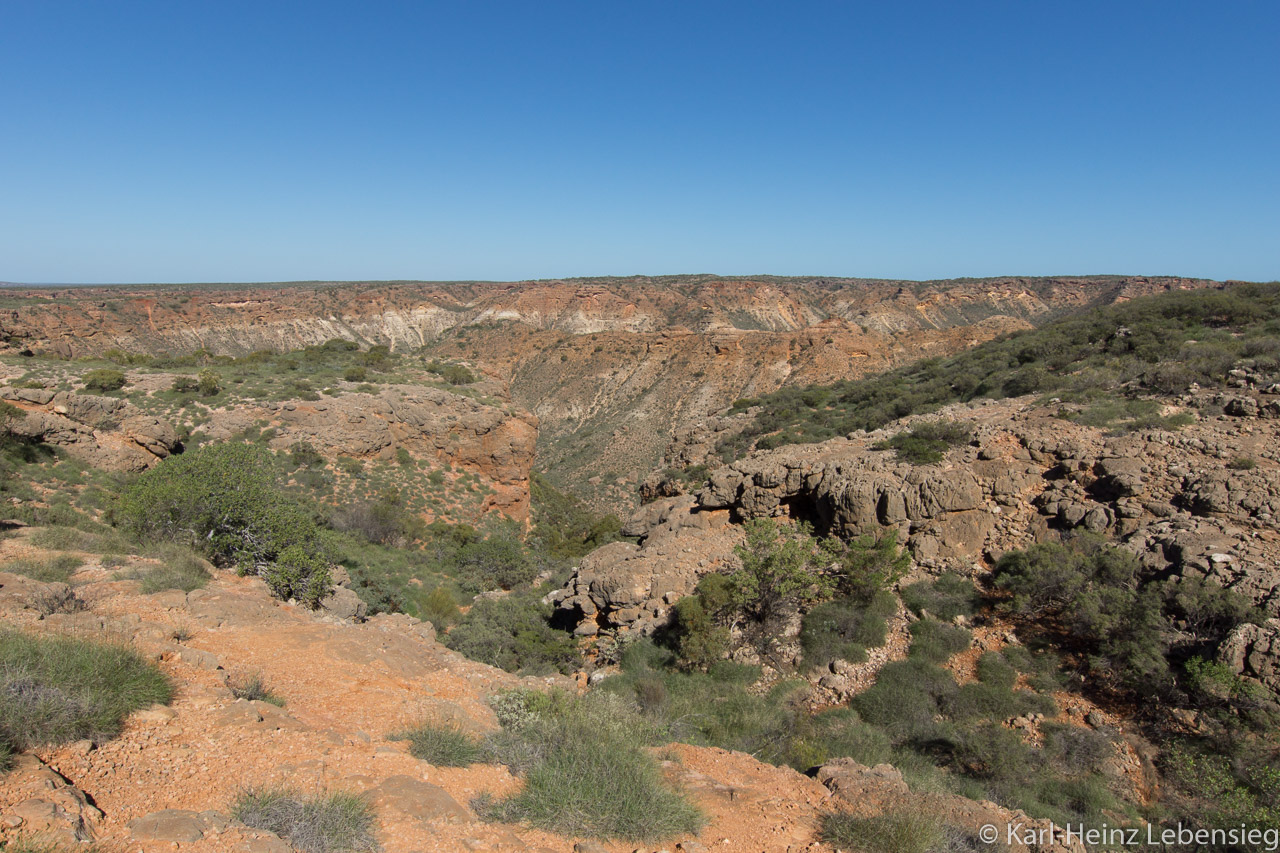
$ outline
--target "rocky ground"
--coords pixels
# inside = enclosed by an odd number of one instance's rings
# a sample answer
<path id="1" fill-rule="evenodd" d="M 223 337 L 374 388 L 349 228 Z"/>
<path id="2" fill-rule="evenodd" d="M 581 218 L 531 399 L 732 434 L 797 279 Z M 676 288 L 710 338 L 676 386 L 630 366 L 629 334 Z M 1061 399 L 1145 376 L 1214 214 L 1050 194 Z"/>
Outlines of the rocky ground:
<path id="1" fill-rule="evenodd" d="M 474 522 L 492 513 L 527 522 L 530 510 L 530 473 L 534 463 L 538 425 L 535 417 L 513 406 L 424 385 L 386 384 L 376 387 L 353 382 L 338 382 L 330 394 L 313 394 L 314 399 L 247 400 L 230 391 L 192 406 L 178 408 L 163 396 L 181 373 L 129 370 L 126 393 L 109 396 L 76 390 L 82 369 L 45 365 L 43 387 L 0 387 L 0 398 L 22 412 L 11 428 L 14 436 L 56 447 L 86 465 L 110 471 L 139 472 L 180 449 L 178 423 L 202 441 L 243 440 L 248 433 L 271 435 L 266 446 L 285 453 L 300 443 L 321 456 L 341 495 L 373 500 L 383 488 L 395 488 L 401 499 L 424 517 Z M 24 373 L 24 363 L 10 359 L 0 365 L 0 377 L 12 383 Z M 378 477 L 377 467 L 394 468 L 394 475 Z"/>
<path id="2" fill-rule="evenodd" d="M 841 759 L 811 777 L 734 752 L 676 744 L 654 750 L 666 776 L 704 810 L 709 822 L 697 836 L 648 845 L 567 838 L 519 826 L 485 823 L 468 806 L 475 795 L 511 793 L 521 783 L 500 765 L 441 768 L 412 758 L 395 734 L 421 720 L 452 722 L 477 735 L 497 727 L 485 698 L 515 687 L 578 689 L 566 677 L 520 678 L 466 659 L 438 644 L 432 625 L 401 615 L 381 615 L 359 623 L 273 601 L 260 581 L 221 573 L 205 589 L 140 595 L 136 581 L 115 579 L 146 559 L 130 556 L 132 566 L 105 568 L 88 554 L 70 589 L 0 571 L 0 616 L 6 625 L 42 634 L 60 633 L 129 645 L 159 664 L 177 687 L 174 701 L 133 713 L 120 737 L 103 743 L 84 741 L 19 756 L 15 768 L 0 782 L 0 837 L 37 832 L 67 841 L 94 839 L 141 853 L 180 850 L 201 853 L 285 853 L 292 848 L 273 834 L 239 825 L 229 814 L 230 802 L 244 788 L 282 784 L 306 792 L 352 791 L 367 795 L 377 812 L 377 836 L 386 853 L 465 850 L 522 851 L 767 851 L 771 853 L 831 850 L 814 840 L 820 814 L 836 808 L 870 815 L 918 801 L 891 767 L 868 768 Z M 924 794 L 921 802 L 962 828 L 1022 818 L 991 804 Z M 237 699 L 232 689 L 257 675 L 285 704 Z M 40 556 L 23 531 L 0 542 L 0 565 L 20 557 Z M 49 605 L 73 592 L 83 609 Z"/>

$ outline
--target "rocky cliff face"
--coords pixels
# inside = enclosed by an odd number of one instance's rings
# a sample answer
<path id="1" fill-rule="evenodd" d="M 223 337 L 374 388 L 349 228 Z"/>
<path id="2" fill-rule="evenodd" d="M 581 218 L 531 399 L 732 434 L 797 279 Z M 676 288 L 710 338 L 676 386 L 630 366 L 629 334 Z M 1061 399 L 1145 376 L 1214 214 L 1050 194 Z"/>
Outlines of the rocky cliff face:
<path id="1" fill-rule="evenodd" d="M 680 328 L 692 331 L 794 331 L 836 321 L 880 334 L 973 325 L 992 316 L 1027 321 L 1071 307 L 1114 301 L 1172 288 L 1208 286 L 1205 280 L 1131 277 L 1004 278 L 910 282 L 865 279 L 735 278 L 676 276 L 505 283 L 310 283 L 264 286 L 218 285 L 10 289 L 0 319 L 0 335 L 21 344 L 73 357 L 99 354 L 113 347 L 135 352 L 188 352 L 202 348 L 214 353 L 240 355 L 259 349 L 295 349 L 339 337 L 408 350 L 431 342 L 447 329 L 510 322 L 534 329 L 580 335 L 607 332 L 645 333 Z"/>
<path id="2" fill-rule="evenodd" d="M 1012 278 L 919 282 L 854 279 L 722 279 L 712 275 L 513 283 L 305 284 L 269 287 L 101 288 L 13 291 L 0 316 L 0 337 L 17 350 L 43 350 L 67 357 L 100 354 L 112 348 L 141 353 L 206 351 L 239 356 L 260 349 L 289 350 L 339 337 L 405 351 L 419 348 L 468 361 L 508 384 L 512 398 L 540 418 L 539 463 L 555 483 L 583 492 L 600 508 L 634 509 L 637 485 L 669 449 L 675 432 L 697 426 L 736 399 L 799 384 L 854 378 L 931 355 L 944 355 L 1069 309 L 1175 288 L 1208 286 L 1213 282 L 1171 278 Z"/>
<path id="3" fill-rule="evenodd" d="M 1078 529 L 1105 536 L 1134 552 L 1151 573 L 1206 578 L 1245 595 L 1272 617 L 1269 626 L 1244 626 L 1222 652 L 1235 669 L 1280 692 L 1280 540 L 1274 521 L 1280 513 L 1280 420 L 1271 389 L 1178 400 L 1182 409 L 1237 412 L 1207 417 L 1177 432 L 1152 428 L 1118 436 L 1056 417 L 1060 407 L 1038 405 L 1028 398 L 953 407 L 931 416 L 966 422 L 973 427 L 973 441 L 952 449 L 938 464 L 914 465 L 898 460 L 893 451 L 872 449 L 878 442 L 911 425 L 910 419 L 868 435 L 759 452 L 717 470 L 699 493 L 662 499 L 641 509 L 628 525 L 628 533 L 642 537 L 640 546 L 609 546 L 588 556 L 555 601 L 585 635 L 603 627 L 648 633 L 668 621 L 672 603 L 692 590 L 701 575 L 733 564 L 736 525 L 723 522 L 775 516 L 792 517 L 845 537 L 895 530 L 921 570 L 983 575 L 1002 553 Z"/>
<path id="4" fill-rule="evenodd" d="M 127 400 L 92 395 L 31 388 L 1 388 L 0 397 L 22 411 L 22 417 L 13 423 L 9 430 L 17 437 L 61 447 L 72 457 L 90 465 L 114 471 L 134 472 L 144 470 L 179 448 L 177 433 L 169 422 L 145 413 Z"/>

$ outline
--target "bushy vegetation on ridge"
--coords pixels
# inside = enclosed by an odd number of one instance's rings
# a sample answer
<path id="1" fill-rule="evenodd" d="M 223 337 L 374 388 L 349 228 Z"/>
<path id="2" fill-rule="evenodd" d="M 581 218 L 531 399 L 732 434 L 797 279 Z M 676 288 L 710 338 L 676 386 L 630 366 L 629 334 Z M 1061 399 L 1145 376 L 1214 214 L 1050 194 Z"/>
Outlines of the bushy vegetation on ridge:
<path id="1" fill-rule="evenodd" d="M 1136 427 L 1163 423 L 1151 407 L 1131 397 L 1145 390 L 1163 394 L 1184 392 L 1194 383 L 1207 387 L 1220 386 L 1230 368 L 1243 366 L 1272 370 L 1280 366 L 1280 284 L 1237 284 L 1217 290 L 1174 291 L 1074 314 L 1033 329 L 990 341 L 946 359 L 928 359 L 873 377 L 817 386 L 785 388 L 768 395 L 736 401 L 731 412 L 762 406 L 749 427 L 717 448 L 722 459 L 732 460 L 753 446 L 760 448 L 819 441 L 857 431 L 872 431 L 907 415 L 930 412 L 952 402 L 1037 394 L 1105 404 L 1086 416 L 1109 424 L 1119 420 Z"/>
<path id="2" fill-rule="evenodd" d="M 316 606 L 331 590 L 330 566 L 333 561 L 314 518 L 275 484 L 270 456 L 263 450 L 252 445 L 229 443 L 205 446 L 165 460 L 141 475 L 124 492 L 113 516 L 127 533 L 142 541 L 174 541 L 201 549 L 216 564 L 234 567 L 243 574 L 259 574 L 277 596 Z"/>

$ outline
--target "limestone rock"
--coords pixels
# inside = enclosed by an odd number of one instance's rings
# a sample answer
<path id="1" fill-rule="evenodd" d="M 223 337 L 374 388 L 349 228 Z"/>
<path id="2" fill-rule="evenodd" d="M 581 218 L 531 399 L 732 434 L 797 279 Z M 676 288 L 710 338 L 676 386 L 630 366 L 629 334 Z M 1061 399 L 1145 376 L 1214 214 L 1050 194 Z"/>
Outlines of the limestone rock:
<path id="1" fill-rule="evenodd" d="M 208 824 L 203 815 L 197 811 L 178 809 L 166 809 L 130 821 L 128 826 L 132 837 L 139 841 L 191 843 L 202 839 Z"/>
<path id="2" fill-rule="evenodd" d="M 406 775 L 398 775 L 387 778 L 370 793 L 372 801 L 376 808 L 394 810 L 422 821 L 442 820 L 452 822 L 472 820 L 470 813 L 450 796 L 443 788 Z"/>
<path id="3" fill-rule="evenodd" d="M 1275 693 L 1280 694 L 1280 626 L 1273 620 L 1272 624 L 1265 626 L 1250 624 L 1241 625 L 1224 641 L 1218 652 L 1219 660 L 1227 664 L 1238 674 L 1255 678 Z"/>
<path id="4" fill-rule="evenodd" d="M 551 596 L 558 611 L 579 625 L 574 634 L 593 637 L 601 628 L 622 628 L 648 634 L 668 621 L 673 603 L 693 592 L 701 575 L 733 566 L 735 545 L 741 541 L 741 531 L 728 524 L 728 513 L 699 511 L 692 497 L 680 496 L 645 506 L 627 525 L 641 537 L 641 546 L 622 541 L 610 543 L 587 555 L 564 588 Z"/>
<path id="5" fill-rule="evenodd" d="M 0 398 L 28 404 L 24 418 L 12 426 L 13 435 L 62 447 L 73 457 L 95 466 L 117 471 L 135 472 L 144 470 L 177 450 L 179 444 L 176 433 L 170 424 L 142 412 L 128 400 L 84 394 L 35 392 L 31 389 L 0 388 Z"/>
<path id="6" fill-rule="evenodd" d="M 337 618 L 349 621 L 363 621 L 367 614 L 367 604 L 352 590 L 343 586 L 335 586 L 332 592 L 319 602 L 320 609 Z"/>

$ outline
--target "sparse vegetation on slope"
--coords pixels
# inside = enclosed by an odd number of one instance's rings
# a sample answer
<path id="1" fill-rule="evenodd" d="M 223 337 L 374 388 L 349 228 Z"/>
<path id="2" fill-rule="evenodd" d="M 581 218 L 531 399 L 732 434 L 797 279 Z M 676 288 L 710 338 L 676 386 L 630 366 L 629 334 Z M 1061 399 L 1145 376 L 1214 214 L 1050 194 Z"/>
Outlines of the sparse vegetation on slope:
<path id="1" fill-rule="evenodd" d="M 659 840 L 698 830 L 704 819 L 697 809 L 664 783 L 656 763 L 642 748 L 654 743 L 654 729 L 628 707 L 606 692 L 577 697 L 562 693 L 518 693 L 499 696 L 493 704 L 504 729 L 489 741 L 494 755 L 525 780 L 521 791 L 505 799 L 478 801 L 478 810 L 489 818 L 509 822 L 523 822 L 562 834 L 634 841 Z"/>
<path id="2" fill-rule="evenodd" d="M 941 850 L 945 839 L 943 826 L 938 817 L 914 811 L 900 811 L 869 817 L 860 817 L 845 813 L 833 813 L 825 815 L 822 820 L 820 834 L 823 840 L 836 847 L 861 850 L 867 853 L 934 853 Z"/>
<path id="3" fill-rule="evenodd" d="M 1183 576 L 1176 583 L 1145 580 L 1136 559 L 1130 553 L 1089 538 L 1078 538 L 1072 546 L 1049 543 L 1004 555 L 997 564 L 994 575 L 996 585 L 1013 596 L 1002 605 L 1016 616 L 1035 621 L 1042 633 L 1059 630 L 1058 642 L 1078 648 L 1092 677 L 1111 686 L 1181 701 L 1175 663 L 1196 654 L 1211 656 L 1223 639 L 1238 625 L 1248 621 L 1261 621 L 1261 614 L 1242 596 L 1211 582 Z M 1193 686 L 1183 677 L 1183 688 Z"/>
<path id="4" fill-rule="evenodd" d="M 373 809 L 365 799 L 356 795 L 338 792 L 325 795 L 306 796 L 286 788 L 250 789 L 239 794 L 231 808 L 232 815 L 247 826 L 270 831 L 285 839 L 296 849 L 305 853 L 344 853 L 348 851 L 374 851 L 379 848 L 372 832 L 375 816 Z"/>
<path id="5" fill-rule="evenodd" d="M 82 843 L 77 843 L 73 846 L 68 846 L 45 840 L 23 836 L 5 841 L 0 841 L 0 853 L 104 853 L 103 849 L 95 844 L 86 845 Z"/>
<path id="6" fill-rule="evenodd" d="M 556 489 L 541 475 L 533 474 L 530 485 L 535 536 L 550 554 L 560 559 L 576 559 L 605 544 L 620 537 L 621 523 L 615 514 L 599 515 L 591 511 L 580 499 Z"/>
<path id="7" fill-rule="evenodd" d="M 717 448 L 722 459 L 731 460 L 752 446 L 763 448 L 819 441 L 853 432 L 874 430 L 906 415 L 933 411 L 949 403 L 1038 393 L 1106 405 L 1084 417 L 1104 423 L 1128 422 L 1138 426 L 1156 415 L 1139 401 L 1122 399 L 1145 390 L 1162 394 L 1185 392 L 1194 382 L 1206 387 L 1222 386 L 1229 370 L 1240 365 L 1274 370 L 1280 363 L 1280 284 L 1238 284 L 1218 290 L 1177 291 L 1090 310 L 978 346 L 947 359 L 929 359 L 871 378 L 819 386 L 785 388 L 770 395 L 736 401 L 731 412 L 762 406 L 749 427 Z"/>

